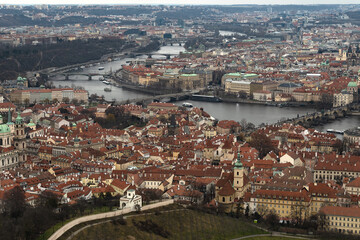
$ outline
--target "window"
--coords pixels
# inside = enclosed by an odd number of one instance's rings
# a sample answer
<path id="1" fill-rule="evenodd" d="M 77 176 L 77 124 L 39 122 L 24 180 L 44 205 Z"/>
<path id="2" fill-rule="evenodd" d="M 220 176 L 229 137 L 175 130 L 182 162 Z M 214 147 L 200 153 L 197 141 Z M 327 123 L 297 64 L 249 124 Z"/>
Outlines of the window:
<path id="1" fill-rule="evenodd" d="M 223 200 L 224 203 L 225 201 L 225 197 L 224 196 L 222 200 Z"/>

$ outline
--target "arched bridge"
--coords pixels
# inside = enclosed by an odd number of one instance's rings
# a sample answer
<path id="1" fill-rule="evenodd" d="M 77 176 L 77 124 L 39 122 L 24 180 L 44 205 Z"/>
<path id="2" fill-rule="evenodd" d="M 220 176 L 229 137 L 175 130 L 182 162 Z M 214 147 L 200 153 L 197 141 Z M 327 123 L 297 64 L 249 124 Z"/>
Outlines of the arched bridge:
<path id="1" fill-rule="evenodd" d="M 87 80 L 92 80 L 92 77 L 95 76 L 101 76 L 106 77 L 111 76 L 111 73 L 78 73 L 76 72 L 72 73 L 61 72 L 54 74 L 48 76 L 50 77 L 62 75 L 65 79 L 63 80 L 70 80 L 70 77 L 73 76 L 85 76 L 89 79 Z"/>
<path id="2" fill-rule="evenodd" d="M 149 59 L 150 58 L 151 58 L 155 55 L 165 56 L 167 60 L 168 59 L 171 59 L 172 56 L 178 56 L 178 54 L 168 54 L 158 53 L 154 52 L 156 53 L 134 53 L 135 56 L 147 55 Z"/>
<path id="3" fill-rule="evenodd" d="M 278 122 L 278 124 L 289 123 L 304 125 L 309 124 L 319 123 L 330 120 L 343 117 L 350 114 L 355 111 L 359 111 L 360 107 L 360 105 L 356 104 L 352 104 L 346 106 L 338 107 L 327 110 L 322 111 L 320 112 L 316 112 L 293 118 L 291 118 L 281 121 Z"/>
<path id="4" fill-rule="evenodd" d="M 184 99 L 188 99 L 192 94 L 193 93 L 186 92 L 182 92 L 180 93 L 175 93 L 159 95 L 146 97 L 141 98 L 129 99 L 121 101 L 116 101 L 115 104 L 118 105 L 128 104 L 132 103 L 135 104 L 140 103 L 147 104 L 155 101 L 156 102 L 160 102 L 164 100 L 165 99 L 167 99 L 175 101 Z"/>

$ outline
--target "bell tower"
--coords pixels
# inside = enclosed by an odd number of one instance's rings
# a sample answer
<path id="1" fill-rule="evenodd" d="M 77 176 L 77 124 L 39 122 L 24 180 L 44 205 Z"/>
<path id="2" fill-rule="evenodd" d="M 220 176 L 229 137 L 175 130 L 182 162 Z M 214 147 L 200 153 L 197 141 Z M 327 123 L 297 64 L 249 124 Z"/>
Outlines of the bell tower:
<path id="1" fill-rule="evenodd" d="M 26 160 L 26 153 L 25 155 L 26 143 L 25 124 L 24 125 L 23 119 L 20 114 L 20 112 L 19 111 L 17 118 L 15 119 L 14 138 L 14 145 L 17 150 L 19 150 L 19 161 L 21 162 L 25 162 Z"/>
<path id="2" fill-rule="evenodd" d="M 243 165 L 241 162 L 240 157 L 240 153 L 238 153 L 236 163 L 235 161 L 234 168 L 234 181 L 233 186 L 236 192 L 236 195 L 241 195 L 242 189 L 243 191 L 244 184 L 243 180 L 244 174 L 244 170 Z"/>

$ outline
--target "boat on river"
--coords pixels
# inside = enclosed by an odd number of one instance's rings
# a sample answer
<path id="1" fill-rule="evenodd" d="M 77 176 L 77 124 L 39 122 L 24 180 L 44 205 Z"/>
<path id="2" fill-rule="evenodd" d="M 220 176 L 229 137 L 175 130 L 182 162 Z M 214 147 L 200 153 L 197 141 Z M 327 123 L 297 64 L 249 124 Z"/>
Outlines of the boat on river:
<path id="1" fill-rule="evenodd" d="M 325 130 L 329 133 L 344 134 L 344 131 L 340 130 L 330 129 Z"/>
<path id="2" fill-rule="evenodd" d="M 192 108 L 193 106 L 191 103 L 185 102 L 181 105 L 184 107 Z"/>
<path id="3" fill-rule="evenodd" d="M 218 97 L 209 95 L 200 95 L 194 94 L 191 96 L 191 100 L 199 101 L 214 102 L 219 102 L 223 101 Z"/>

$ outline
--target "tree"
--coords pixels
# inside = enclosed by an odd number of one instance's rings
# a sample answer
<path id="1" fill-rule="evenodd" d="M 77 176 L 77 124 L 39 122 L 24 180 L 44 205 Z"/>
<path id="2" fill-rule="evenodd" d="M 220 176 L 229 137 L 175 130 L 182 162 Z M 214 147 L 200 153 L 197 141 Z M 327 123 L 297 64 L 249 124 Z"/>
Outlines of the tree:
<path id="1" fill-rule="evenodd" d="M 44 208 L 55 209 L 57 208 L 59 203 L 59 199 L 58 196 L 53 193 L 49 191 L 43 191 L 39 196 L 36 203 L 37 207 Z"/>
<path id="2" fill-rule="evenodd" d="M 259 157 L 262 158 L 268 153 L 275 150 L 274 146 L 273 146 L 270 138 L 266 136 L 266 134 L 258 132 L 254 132 L 251 136 L 251 141 L 249 142 L 250 146 L 256 148 L 259 152 Z"/>
<path id="3" fill-rule="evenodd" d="M 25 100 L 24 98 L 24 102 L 25 106 L 29 106 L 30 101 L 27 97 Z"/>
<path id="4" fill-rule="evenodd" d="M 22 216 L 26 207 L 25 194 L 23 190 L 22 190 L 20 186 L 17 186 L 12 189 L 4 193 L 4 207 L 5 213 L 14 218 L 17 218 Z"/>
<path id="5" fill-rule="evenodd" d="M 275 230 L 277 230 L 279 226 L 279 220 L 280 220 L 278 215 L 274 212 L 273 211 L 267 215 L 265 219 L 266 223 L 270 226 L 270 229 Z"/>
<path id="6" fill-rule="evenodd" d="M 72 104 L 77 105 L 79 102 L 77 98 L 73 98 L 71 101 Z"/>
<path id="7" fill-rule="evenodd" d="M 269 210 L 265 205 L 259 204 L 256 209 L 256 214 L 254 215 L 258 215 L 261 218 L 265 217 L 267 214 L 268 216 Z"/>
<path id="8" fill-rule="evenodd" d="M 50 102 L 51 101 L 47 98 L 46 99 L 45 98 L 43 102 L 45 103 L 43 104 L 49 104 Z"/>
<path id="9" fill-rule="evenodd" d="M 71 100 L 67 97 L 64 97 L 63 100 L 64 103 L 68 104 L 70 101 Z"/>
<path id="10" fill-rule="evenodd" d="M 240 119 L 242 120 L 239 122 L 241 126 L 242 130 L 246 131 L 247 125 L 248 124 L 246 120 L 247 119 L 242 118 L 244 119 Z"/>
<path id="11" fill-rule="evenodd" d="M 317 226 L 318 230 L 326 230 L 329 223 L 327 219 L 325 214 L 322 212 L 318 212 L 320 213 L 316 214 L 317 218 Z"/>
<path id="12" fill-rule="evenodd" d="M 238 93 L 238 97 L 242 99 L 246 99 L 247 97 L 247 93 L 244 91 L 239 91 Z"/>
<path id="13" fill-rule="evenodd" d="M 345 149 L 344 142 L 339 139 L 338 138 L 332 146 L 334 151 L 335 150 L 338 154 L 342 154 L 342 153 Z"/>
<path id="14" fill-rule="evenodd" d="M 320 109 L 329 109 L 333 107 L 333 95 L 327 93 L 323 93 L 325 94 L 322 94 L 319 102 L 317 102 L 317 108 Z"/>
<path id="15" fill-rule="evenodd" d="M 247 205 L 245 211 L 245 216 L 248 217 L 249 217 L 249 214 L 250 210 L 249 205 Z"/>

